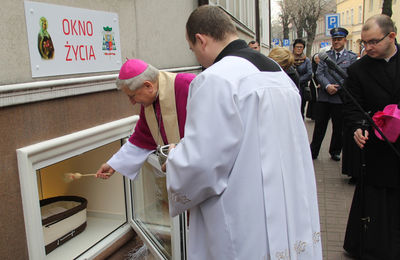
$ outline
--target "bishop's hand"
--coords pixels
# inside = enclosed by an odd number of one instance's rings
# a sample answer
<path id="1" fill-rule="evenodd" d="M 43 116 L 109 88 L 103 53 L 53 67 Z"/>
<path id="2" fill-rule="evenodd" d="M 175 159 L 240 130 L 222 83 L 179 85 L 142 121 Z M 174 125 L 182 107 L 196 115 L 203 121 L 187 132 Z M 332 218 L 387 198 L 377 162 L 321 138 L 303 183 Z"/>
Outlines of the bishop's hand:
<path id="1" fill-rule="evenodd" d="M 109 179 L 115 172 L 115 171 L 111 166 L 106 163 L 100 167 L 96 173 L 96 178 L 107 179 Z"/>

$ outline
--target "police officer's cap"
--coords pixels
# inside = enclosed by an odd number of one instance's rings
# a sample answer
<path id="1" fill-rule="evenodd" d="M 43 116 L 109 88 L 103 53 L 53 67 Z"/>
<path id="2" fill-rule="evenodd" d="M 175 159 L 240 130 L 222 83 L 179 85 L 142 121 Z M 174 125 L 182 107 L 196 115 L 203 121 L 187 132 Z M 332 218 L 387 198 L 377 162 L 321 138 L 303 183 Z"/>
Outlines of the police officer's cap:
<path id="1" fill-rule="evenodd" d="M 344 28 L 340 27 L 338 27 L 331 29 L 330 32 L 332 38 L 336 38 L 345 37 L 348 35 L 348 31 Z"/>

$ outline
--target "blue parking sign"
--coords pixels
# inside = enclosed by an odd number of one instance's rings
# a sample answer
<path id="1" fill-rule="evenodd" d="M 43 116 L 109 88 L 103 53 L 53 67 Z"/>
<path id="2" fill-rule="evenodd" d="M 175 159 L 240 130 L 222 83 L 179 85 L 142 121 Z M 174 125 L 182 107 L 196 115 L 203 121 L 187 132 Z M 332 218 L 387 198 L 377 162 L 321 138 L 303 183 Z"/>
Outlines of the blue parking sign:
<path id="1" fill-rule="evenodd" d="M 283 46 L 286 46 L 284 47 L 289 46 L 290 46 L 290 40 L 288 39 L 283 39 Z"/>
<path id="2" fill-rule="evenodd" d="M 325 20 L 326 36 L 330 36 L 330 30 L 332 29 L 340 26 L 340 14 L 338 13 L 334 14 L 326 14 L 325 16 Z"/>
<path id="3" fill-rule="evenodd" d="M 278 46 L 280 41 L 278 38 L 274 38 L 273 41 L 272 39 L 273 45 Z"/>
<path id="4" fill-rule="evenodd" d="M 329 42 L 321 42 L 320 47 L 321 48 L 323 48 L 329 46 Z"/>

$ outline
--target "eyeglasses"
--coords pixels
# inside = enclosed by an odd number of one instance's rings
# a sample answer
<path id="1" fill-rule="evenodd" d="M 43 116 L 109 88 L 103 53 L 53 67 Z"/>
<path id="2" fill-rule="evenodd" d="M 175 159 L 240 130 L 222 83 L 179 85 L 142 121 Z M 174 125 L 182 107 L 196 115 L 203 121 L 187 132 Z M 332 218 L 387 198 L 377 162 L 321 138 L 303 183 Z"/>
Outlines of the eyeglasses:
<path id="1" fill-rule="evenodd" d="M 380 42 L 386 38 L 390 33 L 390 32 L 386 34 L 383 38 L 376 40 L 375 39 L 367 41 L 361 41 L 360 44 L 362 48 L 363 46 L 363 49 L 366 45 L 375 46 Z"/>

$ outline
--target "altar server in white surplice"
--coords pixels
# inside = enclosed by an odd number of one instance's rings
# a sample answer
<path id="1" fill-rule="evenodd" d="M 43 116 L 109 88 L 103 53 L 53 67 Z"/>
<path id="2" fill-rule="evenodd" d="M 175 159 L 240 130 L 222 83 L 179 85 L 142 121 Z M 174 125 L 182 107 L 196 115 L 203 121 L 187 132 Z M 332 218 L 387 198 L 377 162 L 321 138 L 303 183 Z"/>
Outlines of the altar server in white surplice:
<path id="1" fill-rule="evenodd" d="M 275 62 L 248 47 L 246 42 L 238 39 L 236 29 L 229 17 L 218 7 L 205 5 L 198 8 L 190 15 L 186 27 L 188 44 L 198 60 L 206 69 L 193 80 L 189 90 L 185 136 L 169 154 L 166 169 L 171 217 L 190 209 L 188 260 L 226 260 L 242 259 L 246 260 L 293 259 L 311 260 L 322 259 L 319 219 L 314 171 L 306 131 L 299 109 L 301 100 L 297 89 L 293 82 Z"/>

